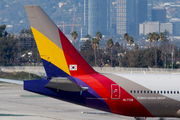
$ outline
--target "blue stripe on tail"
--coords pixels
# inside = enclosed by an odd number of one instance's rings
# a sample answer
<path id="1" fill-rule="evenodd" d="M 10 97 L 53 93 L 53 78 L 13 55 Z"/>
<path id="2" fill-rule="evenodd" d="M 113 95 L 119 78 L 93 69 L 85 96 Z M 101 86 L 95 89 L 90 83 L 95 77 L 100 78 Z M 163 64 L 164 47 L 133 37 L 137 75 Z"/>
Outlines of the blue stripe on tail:
<path id="1" fill-rule="evenodd" d="M 47 76 L 50 77 L 65 77 L 70 76 L 62 70 L 57 67 L 51 63 L 43 59 L 42 60 Z"/>

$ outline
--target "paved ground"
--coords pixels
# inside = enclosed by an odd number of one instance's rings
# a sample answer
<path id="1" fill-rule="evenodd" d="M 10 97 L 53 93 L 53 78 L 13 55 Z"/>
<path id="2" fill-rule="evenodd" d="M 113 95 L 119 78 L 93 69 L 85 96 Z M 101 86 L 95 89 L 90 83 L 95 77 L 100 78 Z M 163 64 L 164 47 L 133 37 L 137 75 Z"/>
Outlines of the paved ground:
<path id="1" fill-rule="evenodd" d="M 134 118 L 117 115 L 111 114 L 103 114 L 104 112 L 79 106 L 65 102 L 53 99 L 48 97 L 44 97 L 39 95 L 24 91 L 21 85 L 16 85 L 4 83 L 0 83 L 0 120 L 134 120 Z M 149 118 L 146 120 L 157 120 L 160 118 Z M 98 113 L 99 114 L 94 114 L 94 113 Z"/>

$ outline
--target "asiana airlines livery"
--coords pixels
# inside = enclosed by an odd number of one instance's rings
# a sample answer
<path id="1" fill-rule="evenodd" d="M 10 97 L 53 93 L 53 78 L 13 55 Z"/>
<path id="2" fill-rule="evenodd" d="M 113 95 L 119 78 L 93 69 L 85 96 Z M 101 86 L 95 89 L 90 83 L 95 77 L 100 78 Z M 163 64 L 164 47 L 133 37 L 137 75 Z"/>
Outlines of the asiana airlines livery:
<path id="1" fill-rule="evenodd" d="M 137 117 L 180 117 L 180 75 L 162 74 L 102 74 L 95 71 L 80 54 L 73 46 L 63 33 L 60 30 L 51 20 L 41 8 L 41 7 L 35 5 L 25 6 L 25 8 L 30 24 L 45 70 L 48 77 L 40 80 L 32 80 L 24 81 L 24 90 L 25 90 L 40 94 L 55 98 L 61 100 L 66 101 L 80 105 L 117 114 L 128 116 Z"/>

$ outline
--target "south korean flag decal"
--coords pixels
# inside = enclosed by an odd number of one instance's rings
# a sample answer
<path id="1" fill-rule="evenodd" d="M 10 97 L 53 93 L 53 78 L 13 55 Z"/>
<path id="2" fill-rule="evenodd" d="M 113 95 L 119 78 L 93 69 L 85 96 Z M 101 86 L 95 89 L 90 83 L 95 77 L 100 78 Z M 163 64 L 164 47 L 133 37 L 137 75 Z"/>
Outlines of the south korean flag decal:
<path id="1" fill-rule="evenodd" d="M 70 65 L 69 68 L 70 71 L 77 71 L 77 65 Z"/>

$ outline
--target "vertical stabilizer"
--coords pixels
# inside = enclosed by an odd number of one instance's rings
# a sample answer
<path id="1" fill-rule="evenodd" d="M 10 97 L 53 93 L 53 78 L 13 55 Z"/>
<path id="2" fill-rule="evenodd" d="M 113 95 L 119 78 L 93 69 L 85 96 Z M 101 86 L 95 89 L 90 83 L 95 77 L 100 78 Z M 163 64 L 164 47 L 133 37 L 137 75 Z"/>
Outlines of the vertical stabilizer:
<path id="1" fill-rule="evenodd" d="M 97 72 L 93 70 L 93 69 L 87 62 L 74 47 L 65 36 L 40 7 L 41 6 L 32 5 L 28 5 L 30 6 L 25 6 L 25 8 L 30 24 L 36 43 L 45 69 L 48 77 L 55 77 L 70 76 L 81 75 L 92 74 L 96 74 Z"/>

